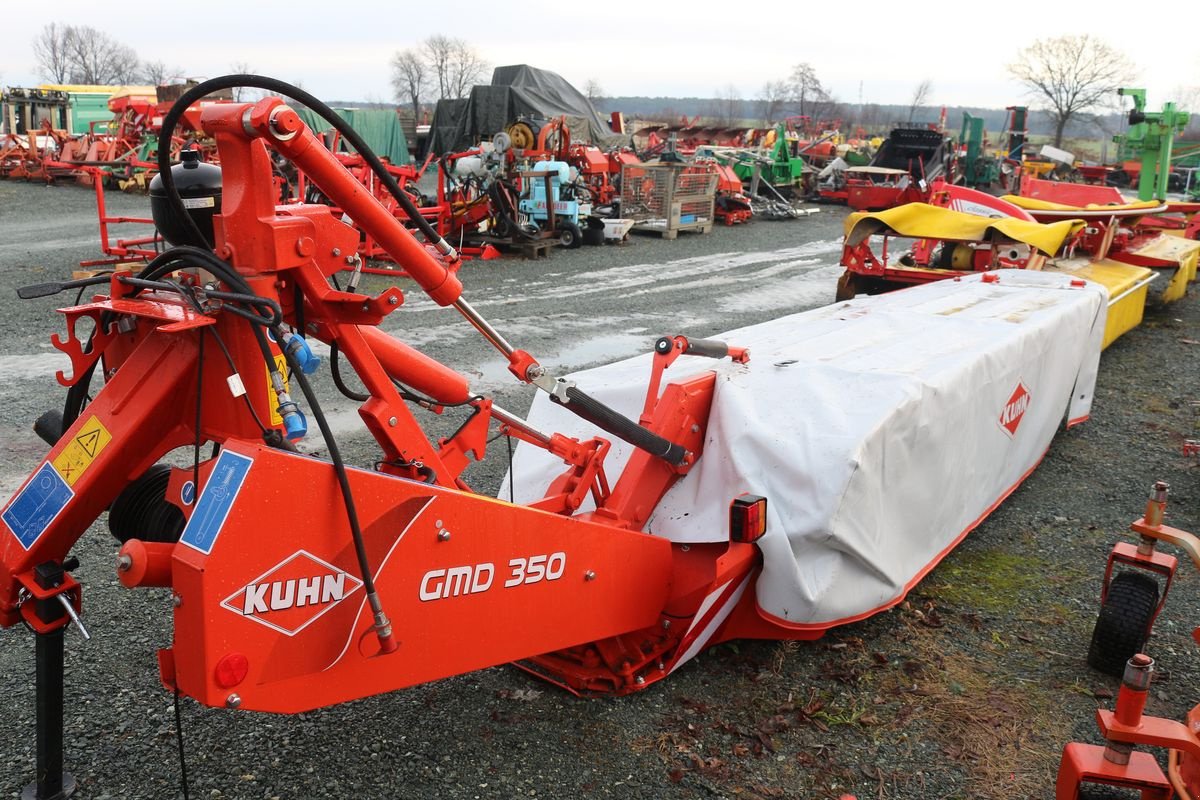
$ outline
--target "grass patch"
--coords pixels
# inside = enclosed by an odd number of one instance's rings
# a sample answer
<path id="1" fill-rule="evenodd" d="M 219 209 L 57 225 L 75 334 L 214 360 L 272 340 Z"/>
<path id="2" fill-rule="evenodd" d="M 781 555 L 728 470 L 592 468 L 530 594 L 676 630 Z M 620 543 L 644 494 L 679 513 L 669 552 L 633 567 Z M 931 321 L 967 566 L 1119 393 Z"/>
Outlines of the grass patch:
<path id="1" fill-rule="evenodd" d="M 926 591 L 944 604 L 984 612 L 1008 612 L 1030 604 L 1030 599 L 1045 583 L 1045 576 L 1053 567 L 1042 559 L 992 549 L 974 552 L 959 552 L 952 563 L 944 564 L 931 579 Z"/>

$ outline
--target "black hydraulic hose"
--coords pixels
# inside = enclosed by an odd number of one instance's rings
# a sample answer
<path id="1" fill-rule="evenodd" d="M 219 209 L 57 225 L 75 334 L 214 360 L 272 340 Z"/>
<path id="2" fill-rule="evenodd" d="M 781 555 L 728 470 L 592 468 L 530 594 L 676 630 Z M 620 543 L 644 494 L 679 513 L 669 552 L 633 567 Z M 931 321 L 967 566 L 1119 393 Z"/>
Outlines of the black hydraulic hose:
<path id="1" fill-rule="evenodd" d="M 634 446 L 677 466 L 683 464 L 687 455 L 686 449 L 646 429 L 633 420 L 623 415 L 577 388 L 572 386 L 566 389 L 566 403 L 551 393 L 551 399 L 567 408 L 580 417 Z"/>
<path id="2" fill-rule="evenodd" d="M 257 88 L 296 100 L 314 111 L 333 126 L 364 160 L 424 237 L 444 254 L 449 255 L 453 250 L 422 215 L 409 196 L 400 187 L 378 157 L 347 122 L 322 101 L 299 88 L 280 80 L 252 74 L 238 74 L 223 76 L 202 82 L 186 92 L 175 102 L 163 120 L 158 141 L 158 166 L 164 189 L 170 202 L 189 230 L 194 243 L 212 247 L 193 220 L 185 210 L 171 174 L 171 137 L 180 118 L 191 105 L 212 92 L 230 88 Z"/>
<path id="3" fill-rule="evenodd" d="M 292 376 L 299 385 L 312 411 L 329 452 L 343 499 L 366 595 L 371 598 L 376 595 L 375 585 L 363 536 L 348 478 L 348 474 L 338 446 L 317 398 L 299 362 L 287 348 L 282 348 Z M 282 342 L 282 331 L 278 328 L 271 329 L 278 341 Z M 265 335 L 261 339 L 265 344 Z"/>
<path id="4" fill-rule="evenodd" d="M 488 188 L 488 194 L 495 205 L 497 213 L 508 226 L 514 237 L 518 236 L 527 239 L 533 238 L 529 231 L 522 227 L 515 218 L 510 215 L 509 211 L 511 207 L 508 196 L 503 192 L 506 187 L 502 187 L 500 181 L 496 180 Z"/>
<path id="5" fill-rule="evenodd" d="M 341 394 L 349 399 L 359 402 L 364 402 L 370 399 L 370 395 L 353 391 L 345 383 L 341 374 L 339 359 L 340 350 L 335 339 L 330 345 L 330 369 L 334 384 Z"/>

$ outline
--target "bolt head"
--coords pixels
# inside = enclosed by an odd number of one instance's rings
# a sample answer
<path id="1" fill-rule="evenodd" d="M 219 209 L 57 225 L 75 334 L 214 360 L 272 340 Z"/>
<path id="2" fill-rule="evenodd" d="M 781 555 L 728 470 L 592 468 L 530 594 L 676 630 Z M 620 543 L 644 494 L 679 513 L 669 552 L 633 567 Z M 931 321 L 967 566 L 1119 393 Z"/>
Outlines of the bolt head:
<path id="1" fill-rule="evenodd" d="M 388 422 L 389 426 L 393 427 L 397 425 L 398 421 L 397 417 L 394 416 L 389 418 Z"/>
<path id="2" fill-rule="evenodd" d="M 451 533 L 447 530 L 443 529 L 438 532 L 437 537 L 439 541 L 448 541 L 451 537 Z"/>
<path id="3" fill-rule="evenodd" d="M 395 295 L 391 295 L 388 300 L 389 305 L 395 306 L 399 304 L 399 299 Z"/>
<path id="4" fill-rule="evenodd" d="M 635 678 L 635 683 L 638 685 L 643 685 L 645 682 L 645 678 L 640 675 Z"/>
<path id="5" fill-rule="evenodd" d="M 596 573 L 592 570 L 587 570 L 584 575 L 585 581 L 593 581 L 596 577 Z"/>
<path id="6" fill-rule="evenodd" d="M 332 256 L 337 257 L 341 255 L 341 249 L 336 247 L 332 249 Z"/>
<path id="7" fill-rule="evenodd" d="M 226 705 L 228 708 L 235 709 L 241 706 L 242 700 L 238 694 L 232 693 L 226 698 Z"/>
<path id="8" fill-rule="evenodd" d="M 183 604 L 183 599 L 181 595 L 174 593 L 172 595 L 172 603 L 175 608 L 181 607 Z"/>
<path id="9" fill-rule="evenodd" d="M 121 553 L 117 559 L 117 569 L 120 571 L 128 571 L 132 566 L 133 562 L 131 557 L 127 554 Z"/>

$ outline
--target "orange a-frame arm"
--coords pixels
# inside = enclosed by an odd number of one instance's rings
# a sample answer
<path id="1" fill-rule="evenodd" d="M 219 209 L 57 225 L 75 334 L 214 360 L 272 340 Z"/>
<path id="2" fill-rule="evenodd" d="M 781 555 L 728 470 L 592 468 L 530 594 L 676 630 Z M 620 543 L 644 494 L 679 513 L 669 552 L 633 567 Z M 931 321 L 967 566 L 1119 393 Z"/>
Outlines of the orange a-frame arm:
<path id="1" fill-rule="evenodd" d="M 0 626 L 10 626 L 18 620 L 18 576 L 47 560 L 61 561 L 73 545 L 125 485 L 171 449 L 192 440 L 191 427 L 185 420 L 189 387 L 194 387 L 196 342 L 191 336 L 157 334 L 149 336 L 67 431 L 0 514 Z"/>

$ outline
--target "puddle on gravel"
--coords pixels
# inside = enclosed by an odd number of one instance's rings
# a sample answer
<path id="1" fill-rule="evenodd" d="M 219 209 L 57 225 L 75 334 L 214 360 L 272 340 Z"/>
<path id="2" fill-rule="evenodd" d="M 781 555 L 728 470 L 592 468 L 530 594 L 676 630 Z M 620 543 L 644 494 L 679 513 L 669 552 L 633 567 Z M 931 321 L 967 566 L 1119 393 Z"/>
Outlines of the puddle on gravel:
<path id="1" fill-rule="evenodd" d="M 3 383 L 10 386 L 13 381 L 34 379 L 48 376 L 53 377 L 57 371 L 69 369 L 70 361 L 66 355 L 58 351 L 45 351 L 26 355 L 0 355 L 0 376 L 3 376 Z"/>
<path id="2" fill-rule="evenodd" d="M 573 371 L 586 367 L 609 363 L 649 351 L 653 344 L 649 336 L 621 333 L 576 342 L 554 355 L 552 363 L 565 371 Z M 551 360 L 548 354 L 546 360 Z"/>

